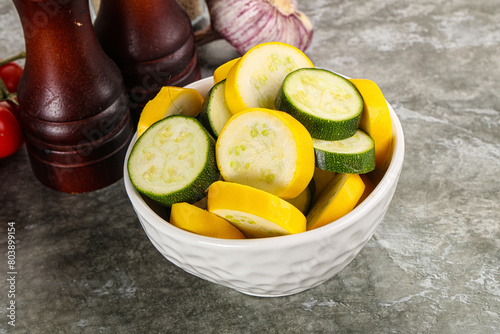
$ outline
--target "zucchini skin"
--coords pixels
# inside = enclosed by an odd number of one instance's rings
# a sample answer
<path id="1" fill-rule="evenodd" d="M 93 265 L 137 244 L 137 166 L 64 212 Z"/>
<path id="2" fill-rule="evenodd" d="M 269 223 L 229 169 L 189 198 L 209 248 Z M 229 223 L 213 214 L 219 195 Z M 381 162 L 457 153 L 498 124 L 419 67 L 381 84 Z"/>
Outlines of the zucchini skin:
<path id="1" fill-rule="evenodd" d="M 210 135 L 216 138 L 217 136 L 212 129 L 208 108 L 211 101 L 210 101 L 212 97 L 211 95 L 214 89 L 216 89 L 216 83 L 210 90 L 205 97 L 202 106 L 200 113 L 197 115 L 196 119 L 200 122 Z"/>
<path id="2" fill-rule="evenodd" d="M 196 117 L 209 133 L 211 135 L 215 138 L 217 138 L 219 134 L 215 133 L 221 129 L 217 129 L 217 124 L 214 124 L 215 120 L 214 118 L 220 117 L 224 110 L 219 109 L 213 104 L 221 103 L 227 106 L 226 100 L 221 101 L 217 101 L 216 91 L 219 90 L 224 91 L 225 87 L 225 79 L 215 84 L 212 88 L 211 88 L 206 96 L 202 105 L 200 113 Z"/>
<path id="3" fill-rule="evenodd" d="M 315 161 L 316 167 L 320 168 L 320 169 L 336 173 L 355 174 L 365 174 L 375 169 L 375 152 L 374 147 L 362 154 L 356 153 L 352 154 L 344 153 L 341 154 L 329 152 L 314 148 L 315 154 Z"/>

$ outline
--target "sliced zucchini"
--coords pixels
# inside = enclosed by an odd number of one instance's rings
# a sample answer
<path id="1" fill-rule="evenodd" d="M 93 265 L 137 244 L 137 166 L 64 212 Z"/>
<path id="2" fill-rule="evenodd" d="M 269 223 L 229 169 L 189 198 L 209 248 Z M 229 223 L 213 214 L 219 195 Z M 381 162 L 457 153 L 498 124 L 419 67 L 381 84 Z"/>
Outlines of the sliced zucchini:
<path id="1" fill-rule="evenodd" d="M 296 69 L 314 66 L 310 59 L 299 49 L 291 45 L 280 42 L 268 42 L 258 44 L 245 53 L 231 68 L 228 73 L 226 79 L 226 100 L 229 108 L 233 114 L 237 113 L 250 108 L 264 108 L 273 109 L 277 93 L 286 75 Z"/>
<path id="2" fill-rule="evenodd" d="M 365 186 L 359 174 L 349 174 L 339 173 L 330 181 L 325 189 L 314 203 L 306 217 L 307 219 L 307 230 L 311 230 L 328 224 L 340 218 L 353 210 L 364 192 Z"/>
<path id="3" fill-rule="evenodd" d="M 172 205 L 169 222 L 173 225 L 184 230 L 201 235 L 218 238 L 231 239 L 245 239 L 244 234 L 226 220 L 214 214 L 189 203 L 181 202 L 183 203 L 176 203 Z"/>
<path id="4" fill-rule="evenodd" d="M 296 197 L 306 188 L 313 176 L 315 165 L 314 151 L 311 137 L 303 125 L 291 116 L 283 112 L 262 108 L 251 108 L 233 115 L 224 127 L 217 140 L 216 147 L 216 158 L 219 169 L 224 180 L 247 185 L 269 192 L 284 199 Z"/>
<path id="5" fill-rule="evenodd" d="M 308 129 L 312 138 L 326 140 L 341 140 L 353 136 L 356 132 L 359 126 L 364 104 L 362 96 L 353 84 L 348 80 L 328 70 L 315 68 L 303 68 L 294 71 L 287 75 L 277 95 L 275 102 L 276 109 L 284 111 L 290 114 L 298 120 Z"/>
<path id="6" fill-rule="evenodd" d="M 363 174 L 374 170 L 375 166 L 375 144 L 373 139 L 363 131 L 358 129 L 355 135 L 343 140 L 335 141 L 329 141 L 313 139 L 313 146 L 315 151 L 316 163 L 316 167 L 328 171 L 336 173 Z"/>
<path id="7" fill-rule="evenodd" d="M 137 137 L 141 136 L 147 128 L 160 119 L 173 115 L 182 115 L 196 117 L 200 112 L 203 102 L 203 98 L 197 90 L 190 88 L 186 88 L 174 86 L 164 86 L 152 100 L 148 101 L 141 113 L 137 126 Z"/>
<path id="8" fill-rule="evenodd" d="M 177 202 L 183 202 L 194 203 L 206 196 L 206 191 L 210 184 L 218 180 L 220 175 L 215 160 L 215 144 L 214 140 L 196 119 L 188 116 L 172 115 L 159 121 L 150 126 L 137 141 L 132 149 L 128 162 L 128 171 L 132 183 L 138 191 L 156 202 L 168 207 Z"/>
<path id="9" fill-rule="evenodd" d="M 306 227 L 306 218 L 297 208 L 288 202 L 268 192 L 255 188 L 241 184 L 223 181 L 214 182 L 209 188 L 208 195 L 208 211 L 213 213 L 228 221 L 245 234 L 246 238 L 256 238 L 280 236 L 304 232 Z"/>
<path id="10" fill-rule="evenodd" d="M 228 61 L 216 68 L 213 75 L 214 84 L 216 84 L 222 81 L 223 80 L 225 80 L 230 70 L 240 59 L 240 57 L 239 57 Z"/>
<path id="11" fill-rule="evenodd" d="M 212 87 L 204 101 L 200 113 L 197 118 L 214 137 L 218 137 L 223 127 L 232 115 L 232 114 L 227 105 L 225 98 L 225 79 Z"/>

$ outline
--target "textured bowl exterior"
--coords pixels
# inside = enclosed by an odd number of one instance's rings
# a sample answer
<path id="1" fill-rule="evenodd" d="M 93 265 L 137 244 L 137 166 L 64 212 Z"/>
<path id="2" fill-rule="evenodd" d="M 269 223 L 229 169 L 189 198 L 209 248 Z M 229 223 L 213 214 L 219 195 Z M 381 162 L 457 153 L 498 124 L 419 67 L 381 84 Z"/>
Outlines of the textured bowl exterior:
<path id="1" fill-rule="evenodd" d="M 358 206 L 351 212 L 333 223 L 314 230 L 294 235 L 262 239 L 228 240 L 201 236 L 179 229 L 168 223 L 153 210 L 131 184 L 125 162 L 124 171 L 124 181 L 126 190 L 136 213 L 146 233 L 153 244 L 164 257 L 187 272 L 211 282 L 223 285 L 248 295 L 273 297 L 295 294 L 314 287 L 331 278 L 351 262 L 369 240 L 385 215 L 396 189 L 404 158 L 404 139 L 401 125 L 392 107 L 389 104 L 395 137 L 392 160 L 387 171 L 373 192 Z M 196 89 L 204 96 L 212 85 L 212 78 L 207 78 L 187 86 Z M 128 151 L 126 160 L 135 141 L 134 137 Z"/>

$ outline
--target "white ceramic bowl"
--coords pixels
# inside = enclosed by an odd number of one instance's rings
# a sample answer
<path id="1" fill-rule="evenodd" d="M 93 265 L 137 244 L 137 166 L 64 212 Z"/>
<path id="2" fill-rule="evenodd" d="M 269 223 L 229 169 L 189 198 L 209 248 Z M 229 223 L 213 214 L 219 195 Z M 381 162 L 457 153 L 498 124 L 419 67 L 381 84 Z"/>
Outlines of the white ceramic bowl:
<path id="1" fill-rule="evenodd" d="M 212 282 L 226 286 L 245 294 L 257 296 L 281 296 L 295 294 L 319 285 L 332 277 L 350 263 L 372 236 L 376 228 L 382 220 L 388 208 L 396 189 L 404 158 L 404 137 L 401 125 L 392 107 L 389 105 L 392 121 L 394 136 L 393 155 L 388 169 L 372 193 L 350 213 L 332 223 L 317 229 L 294 235 L 261 239 L 229 240 L 200 236 L 175 227 L 167 222 L 162 209 L 157 207 L 142 197 L 131 184 L 125 162 L 124 171 L 124 181 L 126 190 L 135 211 L 145 231 L 153 245 L 170 261 L 187 272 Z M 204 97 L 212 85 L 212 77 L 193 83 L 187 87 L 197 89 Z M 126 162 L 135 141 L 135 136 L 127 152 Z"/>

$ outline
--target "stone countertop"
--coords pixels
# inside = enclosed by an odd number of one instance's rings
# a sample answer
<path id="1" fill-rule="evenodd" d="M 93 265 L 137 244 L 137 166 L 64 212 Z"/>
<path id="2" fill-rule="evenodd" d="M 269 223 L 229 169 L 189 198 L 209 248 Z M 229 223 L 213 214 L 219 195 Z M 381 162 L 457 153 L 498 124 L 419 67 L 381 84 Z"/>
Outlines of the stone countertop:
<path id="1" fill-rule="evenodd" d="M 500 191 L 500 13 L 494 0 L 349 1 L 299 0 L 299 8 L 309 16 L 315 28 L 314 39 L 307 53 L 315 64 L 352 77 L 365 77 L 377 82 L 400 118 L 405 133 L 406 155 L 399 185 L 385 218 L 361 253 L 338 275 L 318 287 L 293 296 L 276 298 L 251 297 L 205 281 L 183 271 L 163 258 L 146 237 L 128 199 L 121 181 L 98 191 L 76 195 L 55 192 L 41 185 L 32 175 L 25 148 L 10 158 L 0 160 L 1 273 L 0 286 L 0 333 L 352 333 L 500 333 L 500 209 L 498 203 Z M 24 45 L 19 20 L 11 2 L 2 0 L 0 4 L 0 59 L 23 50 Z M 7 222 L 16 222 L 16 327 L 8 326 Z M 224 42 L 220 41 L 198 48 L 204 76 L 209 76 L 217 66 L 237 54 Z"/>

